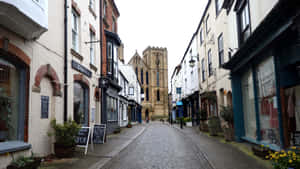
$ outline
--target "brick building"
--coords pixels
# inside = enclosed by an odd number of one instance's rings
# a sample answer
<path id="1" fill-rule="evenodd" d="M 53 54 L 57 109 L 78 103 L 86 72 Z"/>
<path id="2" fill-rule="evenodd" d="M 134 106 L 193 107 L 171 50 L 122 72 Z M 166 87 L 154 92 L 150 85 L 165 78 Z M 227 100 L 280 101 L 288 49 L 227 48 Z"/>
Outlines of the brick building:
<path id="1" fill-rule="evenodd" d="M 151 119 L 166 118 L 168 117 L 168 62 L 167 49 L 165 48 L 148 47 L 148 48 L 144 50 L 143 54 L 143 58 L 136 52 L 129 62 L 134 68 L 138 78 L 142 86 L 141 89 L 141 93 L 144 94 L 144 99 L 142 102 L 142 117 L 144 120 L 147 116 Z"/>

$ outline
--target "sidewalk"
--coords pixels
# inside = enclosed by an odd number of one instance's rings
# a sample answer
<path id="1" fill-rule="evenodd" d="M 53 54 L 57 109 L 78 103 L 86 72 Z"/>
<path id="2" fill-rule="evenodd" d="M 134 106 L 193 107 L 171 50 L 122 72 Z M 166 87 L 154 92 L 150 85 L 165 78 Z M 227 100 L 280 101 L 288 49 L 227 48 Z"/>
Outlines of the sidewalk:
<path id="1" fill-rule="evenodd" d="M 94 145 L 94 152 L 89 144 L 89 149 L 86 156 L 83 154 L 84 150 L 80 151 L 80 150 L 76 152 L 75 158 L 65 159 L 56 160 L 49 162 L 44 162 L 39 169 L 98 169 L 103 166 L 124 149 L 140 135 L 145 131 L 147 125 L 135 125 L 131 128 L 122 128 L 121 133 L 107 136 L 107 142 L 104 144 L 100 144 Z"/>
<path id="2" fill-rule="evenodd" d="M 212 137 L 206 134 L 199 131 L 198 127 L 185 127 L 182 129 L 180 129 L 180 125 L 172 125 L 172 126 L 189 138 L 195 144 L 196 144 L 199 149 L 209 161 L 215 169 L 271 169 L 270 163 L 255 156 L 248 148 L 249 146 L 243 143 L 230 142 L 226 143 L 223 139 L 216 137 Z"/>

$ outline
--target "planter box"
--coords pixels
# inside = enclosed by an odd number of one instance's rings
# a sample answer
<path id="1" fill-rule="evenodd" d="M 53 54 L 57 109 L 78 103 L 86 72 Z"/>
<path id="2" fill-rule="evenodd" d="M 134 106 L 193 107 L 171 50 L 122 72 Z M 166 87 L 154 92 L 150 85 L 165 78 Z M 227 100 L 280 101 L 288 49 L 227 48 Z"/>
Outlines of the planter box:
<path id="1" fill-rule="evenodd" d="M 186 126 L 188 127 L 192 127 L 192 122 L 186 122 Z"/>
<path id="2" fill-rule="evenodd" d="M 226 141 L 234 141 L 234 129 L 232 128 L 225 128 L 223 129 L 224 133 L 224 137 Z"/>
<path id="3" fill-rule="evenodd" d="M 266 156 L 269 155 L 269 149 L 263 148 L 256 145 L 257 146 L 253 146 L 252 149 L 253 153 L 257 156 L 263 159 L 265 159 Z"/>
<path id="4" fill-rule="evenodd" d="M 75 148 L 75 146 L 71 146 L 67 147 L 68 146 L 60 145 L 55 143 L 54 146 L 55 156 L 59 158 L 70 158 L 74 156 Z"/>
<path id="5" fill-rule="evenodd" d="M 40 167 L 41 162 L 41 158 L 34 158 L 34 161 L 26 164 L 25 166 L 20 167 L 14 166 L 16 165 L 11 165 L 7 166 L 7 169 L 38 169 L 39 165 Z"/>
<path id="6" fill-rule="evenodd" d="M 201 122 L 200 123 L 200 127 L 199 125 L 200 131 L 207 132 L 208 132 L 208 125 L 203 121 Z"/>

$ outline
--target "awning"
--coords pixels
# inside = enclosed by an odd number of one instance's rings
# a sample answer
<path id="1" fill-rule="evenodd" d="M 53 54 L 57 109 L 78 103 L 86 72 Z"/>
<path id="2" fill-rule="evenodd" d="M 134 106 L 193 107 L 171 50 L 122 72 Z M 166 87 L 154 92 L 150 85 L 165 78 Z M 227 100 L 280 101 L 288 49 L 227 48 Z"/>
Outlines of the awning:
<path id="1" fill-rule="evenodd" d="M 183 105 L 182 101 L 178 101 L 176 104 L 176 106 L 183 106 Z"/>

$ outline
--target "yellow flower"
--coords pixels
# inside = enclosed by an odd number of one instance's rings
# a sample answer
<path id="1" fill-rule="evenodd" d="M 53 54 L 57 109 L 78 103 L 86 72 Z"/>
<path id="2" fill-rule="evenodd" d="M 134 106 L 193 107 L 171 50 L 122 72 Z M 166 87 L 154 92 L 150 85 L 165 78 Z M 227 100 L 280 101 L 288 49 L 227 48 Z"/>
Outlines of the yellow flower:
<path id="1" fill-rule="evenodd" d="M 289 162 L 290 163 L 294 162 L 290 159 Z"/>
<path id="2" fill-rule="evenodd" d="M 263 143 L 262 145 L 261 143 L 261 147 L 264 147 Z"/>
<path id="3" fill-rule="evenodd" d="M 269 156 L 265 156 L 266 159 L 269 159 Z"/>
<path id="4" fill-rule="evenodd" d="M 292 147 L 290 148 L 294 150 L 297 148 L 294 146 Z"/>
<path id="5" fill-rule="evenodd" d="M 265 146 L 269 148 L 270 146 L 269 145 Z"/>

